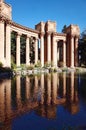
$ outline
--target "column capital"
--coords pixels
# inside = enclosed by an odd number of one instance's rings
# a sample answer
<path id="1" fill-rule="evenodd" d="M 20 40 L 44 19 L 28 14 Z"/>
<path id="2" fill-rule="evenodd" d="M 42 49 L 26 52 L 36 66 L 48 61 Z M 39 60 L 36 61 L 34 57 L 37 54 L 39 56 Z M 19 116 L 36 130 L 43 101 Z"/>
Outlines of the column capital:
<path id="1" fill-rule="evenodd" d="M 30 38 L 31 36 L 30 35 L 26 35 L 26 38 Z"/>
<path id="2" fill-rule="evenodd" d="M 59 39 L 56 39 L 56 42 L 59 42 Z"/>
<path id="3" fill-rule="evenodd" d="M 23 33 L 17 32 L 17 36 L 21 36 L 22 34 Z"/>
<path id="4" fill-rule="evenodd" d="M 4 23 L 5 19 L 3 16 L 0 16 L 0 22 L 3 23 Z"/>
<path id="5" fill-rule="evenodd" d="M 38 41 L 40 39 L 36 37 L 35 36 L 35 41 Z"/>
<path id="6" fill-rule="evenodd" d="M 74 36 L 73 34 L 69 37 L 71 37 L 71 39 L 75 37 Z"/>
<path id="7" fill-rule="evenodd" d="M 79 39 L 80 36 L 78 35 L 74 35 L 76 36 L 74 37 Z"/>
<path id="8" fill-rule="evenodd" d="M 52 34 L 53 38 L 56 34 L 54 31 Z"/>
<path id="9" fill-rule="evenodd" d="M 45 32 L 48 34 L 46 35 L 51 35 L 51 32 L 49 31 Z"/>
<path id="10" fill-rule="evenodd" d="M 44 34 L 46 33 L 42 32 L 40 33 L 40 37 L 43 36 L 44 36 Z"/>
<path id="11" fill-rule="evenodd" d="M 63 43 L 66 43 L 66 40 L 63 40 Z"/>

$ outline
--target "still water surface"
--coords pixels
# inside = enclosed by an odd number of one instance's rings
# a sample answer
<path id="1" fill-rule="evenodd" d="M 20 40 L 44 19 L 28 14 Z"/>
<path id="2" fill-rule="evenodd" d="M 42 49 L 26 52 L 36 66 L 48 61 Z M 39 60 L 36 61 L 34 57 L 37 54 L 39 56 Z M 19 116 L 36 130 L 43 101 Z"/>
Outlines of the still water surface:
<path id="1" fill-rule="evenodd" d="M 71 73 L 61 73 L 43 74 L 39 75 L 22 77 L 23 76 L 17 76 L 11 79 L 1 79 L 0 82 L 0 130 L 86 130 L 86 74 L 77 74 L 73 72 Z"/>

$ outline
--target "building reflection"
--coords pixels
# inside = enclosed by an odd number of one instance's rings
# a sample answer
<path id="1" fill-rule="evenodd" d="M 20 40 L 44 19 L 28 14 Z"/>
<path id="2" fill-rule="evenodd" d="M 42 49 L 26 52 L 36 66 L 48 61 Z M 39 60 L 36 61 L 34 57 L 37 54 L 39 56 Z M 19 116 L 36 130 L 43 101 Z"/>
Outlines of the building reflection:
<path id="1" fill-rule="evenodd" d="M 79 104 L 77 87 L 78 85 L 77 86 L 78 81 L 76 77 L 75 79 L 75 73 L 73 72 L 68 74 L 64 73 L 60 74 L 61 73 L 56 73 L 44 74 L 36 76 L 30 76 L 22 77 L 18 75 L 14 79 L 10 80 L 4 80 L 0 81 L 0 122 L 4 122 L 6 125 L 7 123 L 11 124 L 12 119 L 17 116 L 25 113 L 35 109 L 36 113 L 41 116 L 46 117 L 50 119 L 52 119 L 56 118 L 57 114 L 57 109 L 58 105 L 61 105 L 66 109 L 72 114 L 74 114 L 78 113 L 79 109 Z M 9 124 L 9 130 L 10 130 L 11 126 Z"/>

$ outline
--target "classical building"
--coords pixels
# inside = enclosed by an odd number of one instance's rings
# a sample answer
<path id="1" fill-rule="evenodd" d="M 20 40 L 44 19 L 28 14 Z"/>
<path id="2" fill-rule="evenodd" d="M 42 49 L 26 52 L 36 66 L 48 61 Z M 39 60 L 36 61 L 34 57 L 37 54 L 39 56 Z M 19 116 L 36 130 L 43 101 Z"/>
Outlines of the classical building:
<path id="1" fill-rule="evenodd" d="M 80 33 L 80 30 L 78 26 L 76 25 L 71 25 L 66 28 L 65 33 L 60 33 L 56 32 L 56 22 L 53 21 L 41 22 L 35 26 L 35 29 L 33 29 L 23 26 L 12 21 L 12 10 L 11 6 L 4 2 L 4 0 L 0 0 L 0 62 L 2 62 L 4 66 L 11 67 L 11 36 L 12 32 L 15 32 L 16 36 L 16 57 L 15 55 L 16 62 L 15 62 L 17 66 L 20 66 L 21 62 L 21 55 L 20 51 L 21 45 L 21 36 L 25 36 L 26 40 L 25 49 L 25 63 L 26 65 L 30 65 L 32 63 L 30 59 L 31 45 L 32 44 L 33 44 L 33 48 L 34 50 L 32 56 L 33 54 L 33 63 L 36 64 L 39 59 L 43 67 L 46 62 L 49 63 L 51 63 L 52 62 L 55 67 L 64 66 L 73 67 L 78 66 L 78 41 Z"/>

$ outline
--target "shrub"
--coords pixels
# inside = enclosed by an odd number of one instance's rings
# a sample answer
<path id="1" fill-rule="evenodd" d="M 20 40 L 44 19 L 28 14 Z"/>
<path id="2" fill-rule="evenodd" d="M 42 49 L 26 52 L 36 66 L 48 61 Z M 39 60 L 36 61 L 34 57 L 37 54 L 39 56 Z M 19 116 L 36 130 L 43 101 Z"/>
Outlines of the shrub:
<path id="1" fill-rule="evenodd" d="M 11 68 L 14 69 L 16 68 L 16 64 L 12 62 L 11 63 Z"/>
<path id="2" fill-rule="evenodd" d="M 51 67 L 51 63 L 47 62 L 44 64 L 45 69 L 46 68 L 47 68 Z"/>
<path id="3" fill-rule="evenodd" d="M 36 65 L 35 63 L 35 67 L 36 67 L 40 68 L 41 66 L 41 62 L 39 61 L 38 60 Z"/>
<path id="4" fill-rule="evenodd" d="M 2 62 L 0 62 L 0 68 L 4 67 L 3 66 Z"/>
<path id="5" fill-rule="evenodd" d="M 28 67 L 27 65 L 27 70 L 33 70 L 34 68 L 34 66 L 33 65 L 29 65 Z"/>

